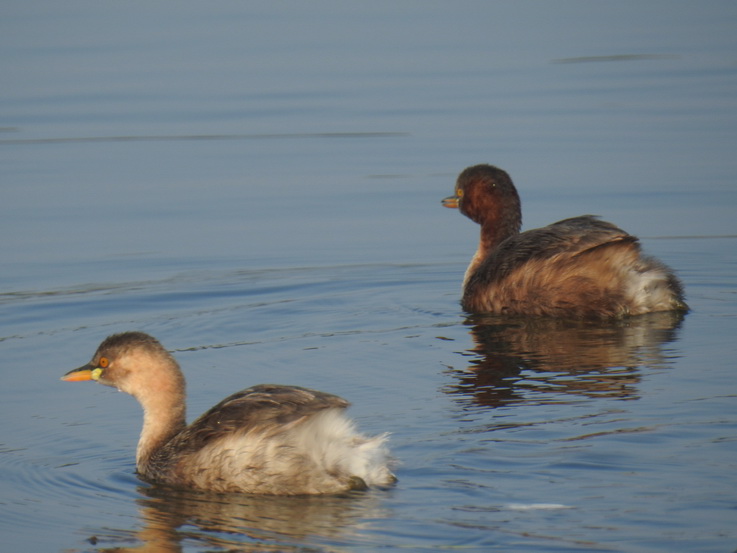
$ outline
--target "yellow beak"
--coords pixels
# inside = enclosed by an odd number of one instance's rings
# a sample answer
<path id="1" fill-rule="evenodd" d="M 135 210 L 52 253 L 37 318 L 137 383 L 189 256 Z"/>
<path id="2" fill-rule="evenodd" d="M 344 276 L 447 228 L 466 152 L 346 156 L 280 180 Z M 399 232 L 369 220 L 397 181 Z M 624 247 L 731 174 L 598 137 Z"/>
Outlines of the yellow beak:
<path id="1" fill-rule="evenodd" d="M 458 208 L 458 200 L 459 200 L 458 196 L 453 195 L 455 196 L 450 196 L 445 198 L 441 201 L 442 205 L 449 208 Z"/>
<path id="2" fill-rule="evenodd" d="M 98 380 L 101 370 L 94 367 L 90 364 L 86 365 L 70 371 L 60 378 L 64 381 L 76 382 L 81 381 Z"/>

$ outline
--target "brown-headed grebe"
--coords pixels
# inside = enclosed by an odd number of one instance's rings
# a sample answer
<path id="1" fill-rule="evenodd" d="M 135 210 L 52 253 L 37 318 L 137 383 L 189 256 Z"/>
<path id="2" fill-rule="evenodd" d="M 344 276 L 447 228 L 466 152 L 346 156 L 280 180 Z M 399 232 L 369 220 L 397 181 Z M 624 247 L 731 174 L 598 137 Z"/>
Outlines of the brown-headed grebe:
<path id="1" fill-rule="evenodd" d="M 396 480 L 388 466 L 388 453 L 385 447 L 386 435 L 367 438 L 355 432 L 353 423 L 343 415 L 348 402 L 334 395 L 293 386 L 259 385 L 233 394 L 216 405 L 187 427 L 185 421 L 185 380 L 176 361 L 155 338 L 141 332 L 126 332 L 110 336 L 101 343 L 90 363 L 67 373 L 61 380 L 72 381 L 94 380 L 134 396 L 144 409 L 144 419 L 136 456 L 137 471 L 144 479 L 175 486 L 220 492 L 239 492 L 282 495 L 329 494 L 376 485 L 389 485 Z"/>
<path id="2" fill-rule="evenodd" d="M 521 206 L 519 196 L 508 173 L 494 166 L 483 164 L 466 168 L 458 177 L 454 195 L 441 201 L 446 207 L 455 208 L 481 226 L 479 246 L 466 272 L 463 283 L 462 306 L 468 312 L 519 315 L 537 315 L 584 319 L 607 319 L 658 311 L 687 310 L 680 281 L 667 266 L 653 258 L 642 255 L 637 238 L 609 223 L 590 215 L 586 215 L 563 220 L 545 227 L 521 232 Z"/>

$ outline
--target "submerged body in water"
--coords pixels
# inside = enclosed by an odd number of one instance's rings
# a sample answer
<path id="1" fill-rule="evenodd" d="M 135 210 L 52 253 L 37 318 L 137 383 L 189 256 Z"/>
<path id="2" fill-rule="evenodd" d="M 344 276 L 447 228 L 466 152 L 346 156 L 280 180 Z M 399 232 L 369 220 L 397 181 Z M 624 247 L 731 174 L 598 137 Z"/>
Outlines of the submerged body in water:
<path id="1" fill-rule="evenodd" d="M 465 274 L 461 304 L 468 312 L 519 315 L 539 315 L 572 318 L 606 319 L 662 311 L 688 311 L 681 284 L 671 269 L 660 261 L 642 254 L 638 239 L 612 224 L 587 215 L 566 219 L 542 228 L 521 232 L 521 206 L 519 196 L 510 177 L 505 171 L 490 165 L 477 165 L 466 169 L 458 176 L 454 195 L 443 200 L 443 206 L 456 208 L 482 227 L 479 246 Z"/>
<path id="2" fill-rule="evenodd" d="M 111 336 L 102 342 L 90 363 L 67 373 L 62 379 L 69 381 L 95 380 L 133 395 L 144 408 L 144 421 L 136 456 L 137 471 L 145 479 L 174 486 L 213 491 L 284 495 L 339 493 L 348 490 L 387 485 L 397 481 L 388 466 L 388 452 L 385 446 L 386 435 L 367 438 L 357 433 L 352 422 L 343 414 L 349 403 L 335 395 L 294 386 L 260 385 L 233 394 L 206 412 L 189 426 L 185 425 L 185 380 L 176 361 L 155 338 L 140 332 L 128 332 Z"/>

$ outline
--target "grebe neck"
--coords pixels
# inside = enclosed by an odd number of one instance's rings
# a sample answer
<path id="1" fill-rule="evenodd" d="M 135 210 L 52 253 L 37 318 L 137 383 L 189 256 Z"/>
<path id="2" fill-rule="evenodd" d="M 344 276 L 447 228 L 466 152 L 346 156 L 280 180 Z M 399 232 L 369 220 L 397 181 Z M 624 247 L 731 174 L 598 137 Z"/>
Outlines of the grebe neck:
<path id="1" fill-rule="evenodd" d="M 487 215 L 481 223 L 480 240 L 479 248 L 489 252 L 499 246 L 502 242 L 511 237 L 519 234 L 522 224 L 521 210 L 518 203 L 510 205 L 507 209 L 496 209 Z"/>
<path id="2" fill-rule="evenodd" d="M 481 229 L 478 247 L 466 271 L 463 282 L 463 289 L 473 274 L 477 271 L 479 267 L 493 252 L 502 242 L 511 237 L 519 234 L 521 226 L 521 218 L 518 214 L 516 217 L 507 215 L 506 220 L 502 217 L 492 219 L 488 219 L 482 224 Z"/>
<path id="3" fill-rule="evenodd" d="M 161 406 L 143 408 L 143 426 L 136 451 L 136 465 L 140 467 L 146 464 L 152 454 L 185 428 L 185 408 L 183 404 L 177 406 L 173 405 L 168 408 Z"/>
<path id="4" fill-rule="evenodd" d="M 136 462 L 139 467 L 144 466 L 153 453 L 165 444 L 174 436 L 183 430 L 186 426 L 186 406 L 183 390 L 178 393 L 173 393 L 145 398 L 138 398 L 144 410 L 143 423 L 136 454 Z"/>

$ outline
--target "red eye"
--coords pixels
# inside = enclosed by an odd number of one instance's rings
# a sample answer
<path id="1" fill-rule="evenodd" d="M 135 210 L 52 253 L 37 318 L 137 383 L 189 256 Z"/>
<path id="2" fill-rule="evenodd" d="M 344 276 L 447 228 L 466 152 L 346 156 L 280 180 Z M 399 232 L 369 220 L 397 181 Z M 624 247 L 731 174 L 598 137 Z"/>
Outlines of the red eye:
<path id="1" fill-rule="evenodd" d="M 101 357 L 98 363 L 99 367 L 104 368 L 106 368 L 109 364 L 109 360 L 105 357 Z"/>

